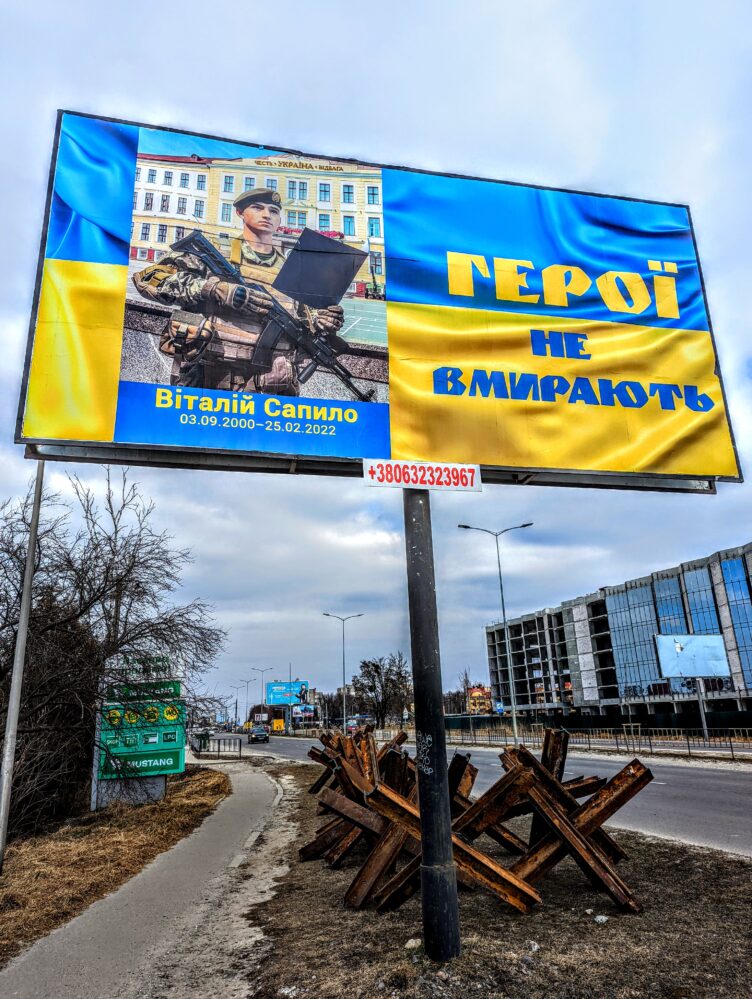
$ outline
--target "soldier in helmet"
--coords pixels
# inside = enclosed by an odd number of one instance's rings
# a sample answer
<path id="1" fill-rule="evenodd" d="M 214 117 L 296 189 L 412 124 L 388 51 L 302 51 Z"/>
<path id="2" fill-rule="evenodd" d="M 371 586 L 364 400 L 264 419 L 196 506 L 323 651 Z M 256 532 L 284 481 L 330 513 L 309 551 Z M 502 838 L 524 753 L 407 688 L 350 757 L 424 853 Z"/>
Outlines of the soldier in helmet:
<path id="1" fill-rule="evenodd" d="M 283 334 L 276 347 L 271 370 L 262 374 L 253 374 L 250 369 L 254 348 L 265 325 L 272 305 L 272 296 L 295 317 L 307 323 L 312 333 L 334 336 L 343 326 L 343 311 L 340 305 L 313 311 L 270 288 L 285 259 L 274 238 L 281 221 L 281 199 L 278 192 L 268 188 L 259 188 L 241 193 L 233 202 L 236 212 L 243 222 L 243 236 L 232 240 L 230 259 L 246 280 L 256 285 L 255 289 L 221 279 L 211 273 L 202 261 L 190 253 L 173 252 L 133 276 L 134 283 L 142 295 L 163 304 L 180 306 L 183 312 L 174 312 L 160 345 L 161 351 L 174 357 L 170 383 L 202 388 L 271 393 L 281 395 L 298 395 L 299 389 L 296 348 Z"/>

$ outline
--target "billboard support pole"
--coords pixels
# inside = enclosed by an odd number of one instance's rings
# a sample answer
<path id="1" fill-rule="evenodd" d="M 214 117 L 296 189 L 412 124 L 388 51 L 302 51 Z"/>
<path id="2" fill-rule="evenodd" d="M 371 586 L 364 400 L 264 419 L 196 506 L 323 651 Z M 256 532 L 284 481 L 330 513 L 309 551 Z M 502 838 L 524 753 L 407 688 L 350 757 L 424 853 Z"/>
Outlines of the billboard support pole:
<path id="1" fill-rule="evenodd" d="M 448 961 L 460 954 L 460 934 L 456 872 L 453 859 L 450 804 L 447 774 L 446 738 L 444 723 L 429 492 L 423 489 L 405 489 L 403 495 L 412 664 L 415 705 L 415 729 L 422 850 L 421 873 L 421 889 L 424 949 L 427 956 L 434 961 Z"/>
<path id="2" fill-rule="evenodd" d="M 17 735 L 29 618 L 31 606 L 32 587 L 44 473 L 44 460 L 38 460 L 25 566 L 14 657 L 11 685 L 8 702 L 0 784 L 0 873 L 4 862 Z"/>

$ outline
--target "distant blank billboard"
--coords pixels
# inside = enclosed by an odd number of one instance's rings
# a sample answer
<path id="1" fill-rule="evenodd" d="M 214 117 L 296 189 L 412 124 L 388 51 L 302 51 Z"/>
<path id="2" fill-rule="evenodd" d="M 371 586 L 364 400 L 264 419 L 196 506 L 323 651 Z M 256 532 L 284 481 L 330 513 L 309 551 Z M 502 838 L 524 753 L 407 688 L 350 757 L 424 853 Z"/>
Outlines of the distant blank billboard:
<path id="1" fill-rule="evenodd" d="M 722 677 L 731 674 L 722 635 L 656 635 L 655 638 L 660 668 L 663 677 L 669 678 L 680 677 Z"/>

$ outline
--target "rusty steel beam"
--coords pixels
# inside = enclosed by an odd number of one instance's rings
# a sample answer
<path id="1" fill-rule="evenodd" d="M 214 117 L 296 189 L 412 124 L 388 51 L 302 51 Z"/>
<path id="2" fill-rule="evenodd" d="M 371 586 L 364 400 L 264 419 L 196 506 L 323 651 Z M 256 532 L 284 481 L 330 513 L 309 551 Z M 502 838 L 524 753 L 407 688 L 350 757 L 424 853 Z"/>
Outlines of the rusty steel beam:
<path id="1" fill-rule="evenodd" d="M 560 783 L 562 782 L 566 760 L 569 738 L 569 734 L 560 729 L 545 729 L 540 765 L 544 768 Z M 529 837 L 529 844 L 532 845 L 545 835 L 548 826 L 538 814 L 534 813 L 532 819 Z"/>
<path id="2" fill-rule="evenodd" d="M 407 740 L 408 736 L 404 731 L 400 731 L 390 740 L 382 745 L 378 750 L 377 756 L 380 764 L 386 755 L 392 750 L 398 750 L 401 745 Z"/>
<path id="3" fill-rule="evenodd" d="M 365 834 L 361 828 L 351 826 L 345 834 L 335 843 L 330 848 L 324 856 L 324 860 L 334 869 L 338 868 L 359 842 L 364 838 Z"/>
<path id="4" fill-rule="evenodd" d="M 506 767 L 508 762 L 518 763 L 531 768 L 536 775 L 538 781 L 562 808 L 566 814 L 570 814 L 578 808 L 578 802 L 547 769 L 543 767 L 527 749 L 522 747 L 505 751 L 502 761 Z M 626 854 L 605 830 L 599 829 L 593 833 L 593 840 L 603 852 L 614 861 L 624 859 Z M 537 840 L 530 839 L 530 846 L 534 846 L 538 839 L 545 835 L 545 829 L 541 828 L 538 832 Z"/>
<path id="5" fill-rule="evenodd" d="M 339 817 L 357 826 L 363 830 L 372 833 L 377 836 L 383 835 L 389 826 L 388 821 L 370 809 L 366 808 L 338 792 L 325 788 L 320 792 L 319 801 L 328 809 L 333 812 Z"/>
<path id="6" fill-rule="evenodd" d="M 528 912 L 535 903 L 540 902 L 540 897 L 534 889 L 463 840 L 454 832 L 451 837 L 454 859 L 457 868 L 519 911 Z M 382 785 L 374 789 L 367 797 L 367 802 L 381 814 L 402 826 L 416 836 L 420 836 L 420 815 L 418 809 L 403 798 Z"/>
<path id="7" fill-rule="evenodd" d="M 334 820 L 317 833 L 314 839 L 299 849 L 299 857 L 301 861 L 315 860 L 321 857 L 353 827 L 349 822 L 342 820 Z"/>
<path id="8" fill-rule="evenodd" d="M 590 836 L 653 779 L 653 774 L 636 758 L 612 778 L 586 802 L 568 816 L 572 824 L 583 835 Z M 549 833 L 529 850 L 526 855 L 512 865 L 511 870 L 519 877 L 532 884 L 537 882 L 567 854 L 567 849 L 556 835 Z"/>
<path id="9" fill-rule="evenodd" d="M 642 911 L 642 906 L 626 884 L 611 866 L 604 852 L 600 850 L 593 840 L 579 831 L 567 814 L 556 802 L 546 789 L 539 784 L 531 786 L 528 793 L 539 815 L 566 846 L 569 853 L 581 869 L 597 888 L 604 889 L 619 906 L 636 914 Z"/>

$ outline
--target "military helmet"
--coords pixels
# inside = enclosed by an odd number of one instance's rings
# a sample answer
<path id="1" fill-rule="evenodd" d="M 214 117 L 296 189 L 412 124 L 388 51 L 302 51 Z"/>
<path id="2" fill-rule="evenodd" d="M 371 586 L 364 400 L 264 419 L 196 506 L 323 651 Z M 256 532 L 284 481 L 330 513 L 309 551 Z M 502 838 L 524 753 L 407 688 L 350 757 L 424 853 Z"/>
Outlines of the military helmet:
<path id="1" fill-rule="evenodd" d="M 271 204 L 281 209 L 281 196 L 277 191 L 267 187 L 251 189 L 243 192 L 234 199 L 233 204 L 236 209 L 241 212 L 249 205 L 255 203 L 260 203 Z"/>

